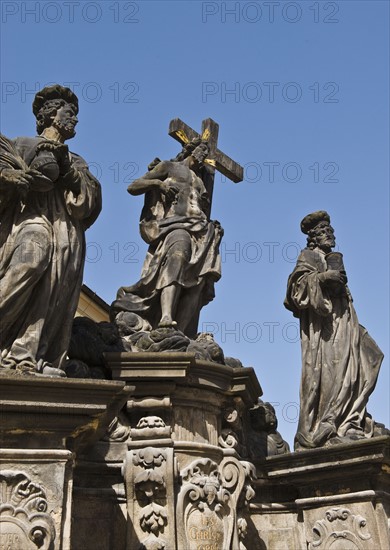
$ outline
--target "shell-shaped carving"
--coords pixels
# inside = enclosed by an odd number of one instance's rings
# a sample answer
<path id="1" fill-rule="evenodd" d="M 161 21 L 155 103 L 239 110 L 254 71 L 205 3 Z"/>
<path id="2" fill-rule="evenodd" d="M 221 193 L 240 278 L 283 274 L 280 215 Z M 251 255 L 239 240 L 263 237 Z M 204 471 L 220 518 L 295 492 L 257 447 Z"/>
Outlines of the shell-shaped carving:
<path id="1" fill-rule="evenodd" d="M 168 546 L 167 547 L 167 542 L 163 539 L 159 537 L 157 538 L 152 532 L 147 538 L 142 541 L 139 547 L 139 550 L 167 550 Z"/>
<path id="2" fill-rule="evenodd" d="M 215 480 L 218 485 L 220 477 L 217 463 L 209 459 L 201 459 L 193 462 L 186 468 L 182 472 L 181 474 L 183 481 L 192 483 L 203 486 L 207 479 L 211 478 Z"/>

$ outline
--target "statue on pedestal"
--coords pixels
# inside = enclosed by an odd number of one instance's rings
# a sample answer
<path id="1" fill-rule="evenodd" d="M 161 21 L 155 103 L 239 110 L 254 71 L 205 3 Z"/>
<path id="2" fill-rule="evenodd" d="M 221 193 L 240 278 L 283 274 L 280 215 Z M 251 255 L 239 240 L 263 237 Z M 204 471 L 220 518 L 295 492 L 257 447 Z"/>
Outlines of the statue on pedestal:
<path id="1" fill-rule="evenodd" d="M 306 216 L 301 223 L 301 229 L 308 237 L 307 248 L 302 250 L 293 273 L 289 276 L 285 307 L 300 319 L 300 326 L 302 353 L 302 374 L 300 392 L 300 416 L 295 442 L 296 450 L 349 442 L 388 433 L 382 425 L 376 424 L 367 412 L 366 407 L 369 397 L 374 390 L 383 356 L 382 352 L 363 326 L 359 324 L 347 283 L 347 278 L 341 253 L 331 251 L 335 245 L 334 233 L 327 211 L 317 211 Z"/>
<path id="2" fill-rule="evenodd" d="M 141 216 L 140 227 L 141 236 L 149 245 L 140 280 L 134 285 L 120 288 L 111 308 L 111 317 L 116 324 L 120 334 L 126 341 L 130 350 L 157 351 L 169 350 L 185 351 L 197 337 L 199 317 L 202 307 L 214 298 L 214 285 L 221 275 L 221 263 L 219 247 L 223 232 L 219 222 L 210 220 L 215 168 L 237 183 L 242 180 L 244 169 L 217 148 L 218 124 L 209 118 L 203 121 L 201 135 L 197 133 L 179 119 L 174 119 L 170 124 L 169 134 L 182 144 L 182 151 L 172 160 L 163 161 L 156 159 L 149 166 L 149 171 L 130 185 L 127 191 L 133 195 L 145 194 L 145 201 Z M 205 355 L 209 354 L 210 345 L 201 336 L 196 342 L 197 348 L 205 347 Z"/>
<path id="3" fill-rule="evenodd" d="M 79 100 L 69 88 L 56 85 L 45 88 L 36 94 L 32 109 L 37 119 L 37 137 L 20 137 L 10 141 L 1 135 L 0 168 L 0 209 L 1 213 L 0 238 L 0 366 L 21 373 L 42 373 L 46 375 L 65 376 L 61 368 L 65 359 L 82 281 L 85 252 L 85 231 L 96 219 L 101 209 L 101 191 L 99 182 L 89 171 L 86 162 L 79 156 L 69 151 L 65 141 L 75 136 Z"/>
<path id="4" fill-rule="evenodd" d="M 141 178 L 134 181 L 128 188 L 129 193 L 133 195 L 145 194 L 145 202 L 140 221 L 141 235 L 149 245 L 140 281 L 132 286 L 119 288 L 117 299 L 112 306 L 115 311 L 126 311 L 138 314 L 153 328 L 175 327 L 188 336 L 196 337 L 200 308 L 214 298 L 214 284 L 221 276 L 219 245 L 223 232 L 220 224 L 209 220 L 205 212 L 208 205 L 208 196 L 202 180 L 198 175 L 209 152 L 208 143 L 200 140 L 192 141 L 174 161 L 161 161 Z"/>

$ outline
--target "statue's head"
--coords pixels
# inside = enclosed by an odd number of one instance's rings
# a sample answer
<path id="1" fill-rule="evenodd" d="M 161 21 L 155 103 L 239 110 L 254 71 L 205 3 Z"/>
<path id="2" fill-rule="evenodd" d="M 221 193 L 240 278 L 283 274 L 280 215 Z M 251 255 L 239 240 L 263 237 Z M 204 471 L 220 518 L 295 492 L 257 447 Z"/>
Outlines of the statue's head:
<path id="1" fill-rule="evenodd" d="M 198 164 L 202 164 L 207 157 L 210 151 L 210 149 L 207 141 L 201 139 L 201 137 L 197 137 L 187 143 L 183 145 L 182 151 L 178 154 L 175 160 L 178 161 L 182 161 L 191 156 Z"/>
<path id="2" fill-rule="evenodd" d="M 64 140 L 74 137 L 75 133 L 75 127 L 78 121 L 77 117 L 78 109 L 78 99 L 72 90 L 57 84 L 52 86 L 48 86 L 44 88 L 36 94 L 33 104 L 33 112 L 37 120 L 37 132 L 40 136 L 45 129 L 53 126 L 64 138 Z"/>
<path id="3" fill-rule="evenodd" d="M 204 162 L 208 155 L 210 151 L 209 147 L 207 142 L 203 141 L 201 141 L 195 148 L 191 154 L 194 159 L 200 164 Z"/>
<path id="4" fill-rule="evenodd" d="M 264 402 L 259 399 L 258 404 L 253 407 L 250 411 L 250 417 L 252 428 L 256 431 L 262 432 L 260 431 L 272 432 L 276 431 L 277 427 L 277 420 L 275 410 L 273 406 L 268 402 Z"/>
<path id="5" fill-rule="evenodd" d="M 301 229 L 303 233 L 307 235 L 307 246 L 312 249 L 317 247 L 325 252 L 329 252 L 335 245 L 334 229 L 330 224 L 330 215 L 325 211 L 317 211 L 305 216 L 301 222 Z"/>

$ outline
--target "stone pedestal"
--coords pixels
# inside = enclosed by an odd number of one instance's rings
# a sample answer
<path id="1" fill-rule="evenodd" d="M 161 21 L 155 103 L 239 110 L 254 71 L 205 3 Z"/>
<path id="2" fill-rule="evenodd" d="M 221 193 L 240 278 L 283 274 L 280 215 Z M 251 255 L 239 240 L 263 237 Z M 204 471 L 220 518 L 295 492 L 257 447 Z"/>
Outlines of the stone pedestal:
<path id="1" fill-rule="evenodd" d="M 275 456 L 250 463 L 247 459 L 256 434 L 251 429 L 249 410 L 256 404 L 262 391 L 252 368 L 234 368 L 198 360 L 189 353 L 107 353 L 107 364 L 114 378 L 130 385 L 132 390 L 125 407 L 110 424 L 104 436 L 95 444 L 79 452 L 74 474 L 72 548 L 87 550 L 156 550 L 299 550 L 370 550 L 390 547 L 388 528 L 390 471 L 389 438 L 380 437 L 343 445 Z"/>
<path id="2" fill-rule="evenodd" d="M 262 463 L 257 465 L 256 496 L 251 505 L 251 522 L 250 531 L 254 541 L 253 549 L 288 550 L 295 548 L 346 550 L 365 550 L 390 548 L 389 526 L 390 510 L 390 437 L 378 437 L 344 445 L 310 450 L 268 458 Z"/>
<path id="3" fill-rule="evenodd" d="M 0 435 L 0 523 L 1 548 L 9 550 L 64 550 L 72 548 L 70 540 L 73 467 L 77 453 L 101 437 L 128 397 L 129 389 L 125 389 L 125 382 L 74 380 L 30 376 L 18 377 L 1 374 L 0 379 L 1 389 L 0 410 L 1 414 Z"/>
<path id="4" fill-rule="evenodd" d="M 262 391 L 252 368 L 235 368 L 198 360 L 191 353 L 165 353 L 124 353 L 106 354 L 107 362 L 114 379 L 125 381 L 135 387 L 131 398 L 127 405 L 126 421 L 129 429 L 123 472 L 126 491 L 127 513 L 127 527 L 126 546 L 114 546 L 119 549 L 154 548 L 209 550 L 239 549 L 245 534 L 246 502 L 255 494 L 248 485 L 255 474 L 252 464 L 241 460 L 238 452 L 239 440 L 237 432 L 242 429 L 240 415 L 256 403 Z M 92 460 L 91 452 L 86 459 Z"/>

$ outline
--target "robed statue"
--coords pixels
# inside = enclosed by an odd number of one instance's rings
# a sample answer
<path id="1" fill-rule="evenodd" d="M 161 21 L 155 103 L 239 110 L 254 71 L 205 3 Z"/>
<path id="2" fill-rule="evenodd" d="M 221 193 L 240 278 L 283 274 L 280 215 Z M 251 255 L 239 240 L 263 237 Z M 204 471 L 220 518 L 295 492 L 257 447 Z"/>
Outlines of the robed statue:
<path id="1" fill-rule="evenodd" d="M 96 219 L 101 209 L 101 191 L 99 182 L 89 171 L 86 162 L 79 156 L 69 151 L 65 141 L 75 136 L 79 100 L 69 88 L 56 85 L 45 88 L 36 94 L 33 104 L 33 112 L 37 120 L 37 137 L 21 137 L 10 140 L 1 135 L 0 169 L 0 367 L 20 373 L 40 373 L 45 375 L 64 376 L 62 368 L 66 357 L 74 315 L 77 307 L 82 280 L 85 252 L 85 231 Z"/>
<path id="2" fill-rule="evenodd" d="M 335 245 L 334 231 L 330 223 L 330 216 L 324 211 L 317 211 L 306 216 L 301 223 L 301 231 L 307 235 L 307 247 L 302 250 L 293 273 L 289 277 L 285 305 L 300 321 L 300 329 L 302 353 L 302 372 L 300 392 L 300 417 L 295 442 L 295 450 L 350 442 L 389 432 L 381 425 L 377 424 L 367 412 L 366 407 L 369 397 L 374 390 L 383 356 L 382 352 L 363 326 L 359 324 L 347 283 L 347 278 L 341 253 L 332 251 Z"/>

